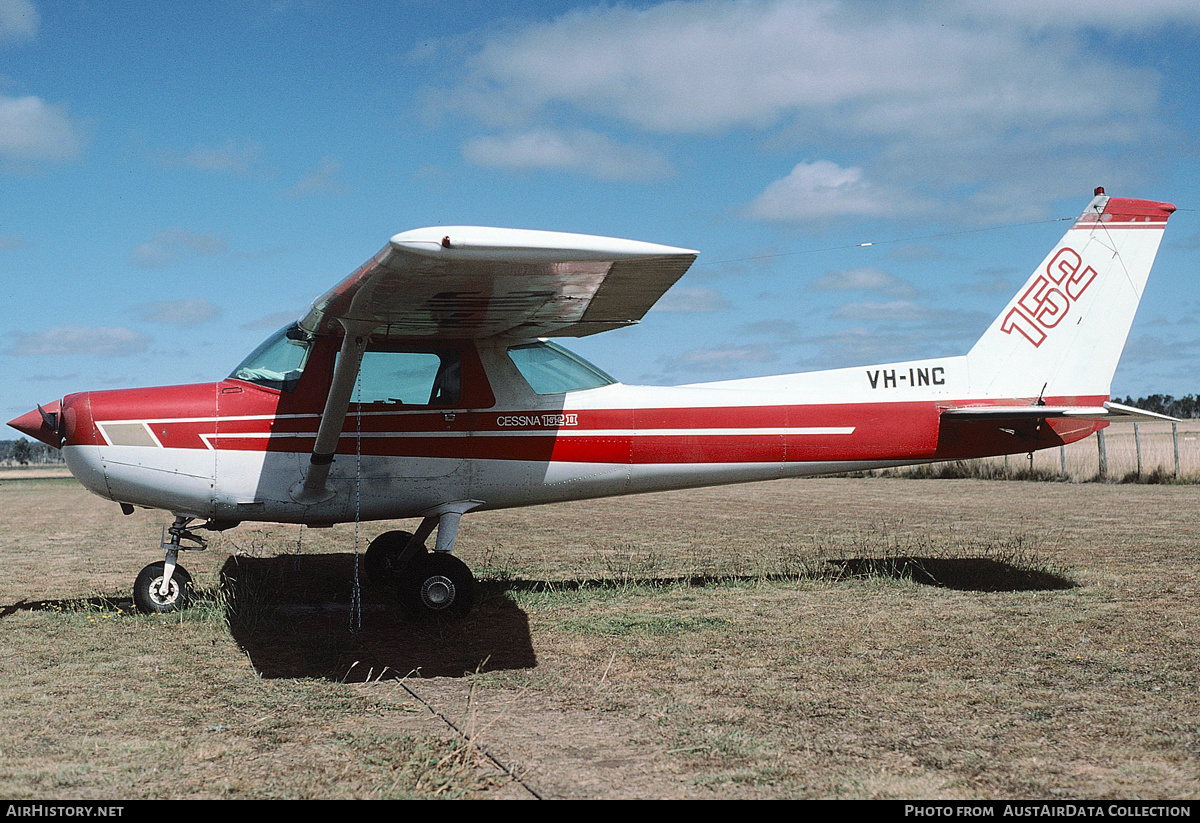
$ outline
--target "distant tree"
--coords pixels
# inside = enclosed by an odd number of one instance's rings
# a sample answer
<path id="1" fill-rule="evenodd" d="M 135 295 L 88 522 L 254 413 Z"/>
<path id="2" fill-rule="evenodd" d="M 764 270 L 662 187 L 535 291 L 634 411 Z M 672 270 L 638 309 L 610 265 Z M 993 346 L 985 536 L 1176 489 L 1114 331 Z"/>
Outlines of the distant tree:
<path id="1" fill-rule="evenodd" d="M 32 448 L 30 442 L 24 439 L 20 439 L 14 444 L 13 451 L 13 457 L 21 466 L 28 465 L 32 456 Z"/>
<path id="2" fill-rule="evenodd" d="M 33 463 L 38 464 L 60 464 L 65 462 L 61 451 L 41 442 L 22 439 L 13 440 L 0 440 L 0 462 L 16 462 L 22 465 Z"/>
<path id="3" fill-rule="evenodd" d="M 1153 394 L 1148 396 L 1135 399 L 1129 396 L 1118 402 L 1141 409 L 1184 419 L 1192 419 L 1200 417 L 1200 398 L 1196 395 L 1188 395 L 1177 399 L 1170 395 L 1158 394 Z"/>

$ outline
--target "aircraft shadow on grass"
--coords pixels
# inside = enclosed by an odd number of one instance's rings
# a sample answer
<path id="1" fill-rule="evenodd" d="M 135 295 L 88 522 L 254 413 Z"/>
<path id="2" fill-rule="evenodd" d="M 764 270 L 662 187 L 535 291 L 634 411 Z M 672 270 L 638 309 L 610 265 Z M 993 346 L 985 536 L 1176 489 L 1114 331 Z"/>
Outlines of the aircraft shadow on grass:
<path id="1" fill-rule="evenodd" d="M 516 579 L 479 582 L 475 608 L 465 617 L 452 619 L 410 618 L 389 589 L 368 583 L 364 574 L 355 575 L 355 555 L 346 554 L 286 555 L 269 558 L 231 556 L 223 566 L 218 591 L 199 594 L 213 597 L 226 614 L 232 635 L 262 678 L 317 678 L 343 682 L 363 682 L 411 677 L 462 677 L 476 672 L 534 668 L 537 664 L 527 616 L 514 601 L 510 593 L 634 587 L 704 586 L 763 579 L 795 580 L 798 575 L 697 575 L 676 577 L 604 578 L 555 581 Z M 800 576 L 818 579 L 889 577 L 955 590 L 987 592 L 1062 590 L 1078 585 L 1060 574 L 991 558 L 892 557 L 828 559 L 824 570 Z M 96 597 L 14 603 L 0 608 L 0 619 L 19 611 L 133 610 L 130 599 Z M 356 580 L 360 607 L 354 609 Z"/>
<path id="2" fill-rule="evenodd" d="M 368 582 L 360 564 L 355 575 L 355 555 L 344 554 L 278 556 L 270 558 L 229 557 L 221 572 L 221 590 L 232 634 L 262 677 L 316 677 L 347 682 L 414 677 L 461 677 L 475 672 L 531 668 L 537 665 L 526 614 L 492 585 L 480 584 L 475 608 L 466 617 L 439 619 L 436 615 L 412 619 L 391 590 Z M 354 607 L 357 579 L 359 608 Z"/>
<path id="3" fill-rule="evenodd" d="M 478 671 L 533 668 L 537 665 L 527 617 L 511 598 L 511 593 L 635 587 L 704 586 L 765 579 L 795 580 L 797 575 L 697 575 L 674 577 L 629 577 L 561 580 L 513 579 L 480 582 L 475 609 L 466 617 L 452 620 L 410 619 L 388 591 L 363 583 L 361 590 L 361 625 L 354 636 L 347 628 L 352 618 L 353 556 L 341 554 L 257 559 L 230 557 L 223 572 L 234 636 L 263 677 L 320 677 L 350 681 L 405 677 L 462 676 Z M 812 575 L 817 578 L 892 577 L 955 590 L 1001 592 L 1069 589 L 1078 584 L 1058 574 L 992 558 L 892 557 L 882 558 L 853 558 L 827 561 L 827 568 Z"/>
<path id="4" fill-rule="evenodd" d="M 837 572 L 849 577 L 890 577 L 954 590 L 986 592 L 1009 592 L 1058 590 L 1075 588 L 1078 584 L 1060 574 L 991 558 L 949 558 L 906 556 L 850 558 L 825 561 Z"/>

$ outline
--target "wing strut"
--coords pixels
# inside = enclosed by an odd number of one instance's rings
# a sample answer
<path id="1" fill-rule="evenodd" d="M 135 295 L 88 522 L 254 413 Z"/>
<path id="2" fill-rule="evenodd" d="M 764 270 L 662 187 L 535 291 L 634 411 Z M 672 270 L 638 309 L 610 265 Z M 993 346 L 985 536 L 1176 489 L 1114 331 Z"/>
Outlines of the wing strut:
<path id="1" fill-rule="evenodd" d="M 357 379 L 371 324 L 341 319 L 345 332 L 311 456 L 309 467 L 304 479 L 290 490 L 291 498 L 300 504 L 311 505 L 333 498 L 334 493 L 326 488 L 326 482 L 337 448 L 345 419 Z"/>

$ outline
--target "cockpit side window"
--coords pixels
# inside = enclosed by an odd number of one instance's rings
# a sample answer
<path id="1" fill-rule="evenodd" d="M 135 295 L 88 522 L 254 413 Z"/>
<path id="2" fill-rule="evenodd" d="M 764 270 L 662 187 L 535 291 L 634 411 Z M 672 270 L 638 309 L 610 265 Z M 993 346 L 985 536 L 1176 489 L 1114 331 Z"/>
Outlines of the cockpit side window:
<path id="1" fill-rule="evenodd" d="M 595 388 L 617 382 L 597 367 L 554 343 L 540 341 L 535 343 L 511 347 L 508 351 L 509 357 L 535 393 L 542 395 L 563 393 Z"/>
<path id="2" fill-rule="evenodd" d="M 302 374 L 312 348 L 312 336 L 294 324 L 275 333 L 254 350 L 231 374 L 231 378 L 286 392 L 293 391 Z"/>
<path id="3" fill-rule="evenodd" d="M 417 350 L 386 346 L 368 348 L 363 354 L 359 375 L 352 402 L 362 404 L 382 404 L 412 406 L 452 406 L 459 403 L 462 390 L 462 362 L 460 352 L 453 350 Z"/>

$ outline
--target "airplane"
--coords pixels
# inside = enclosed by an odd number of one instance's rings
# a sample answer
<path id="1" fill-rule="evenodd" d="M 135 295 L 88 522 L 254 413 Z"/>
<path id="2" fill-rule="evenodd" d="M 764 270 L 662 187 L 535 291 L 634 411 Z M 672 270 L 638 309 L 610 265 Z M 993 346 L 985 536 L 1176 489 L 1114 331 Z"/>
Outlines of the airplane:
<path id="1" fill-rule="evenodd" d="M 160 542 L 166 559 L 146 566 L 134 581 L 134 603 L 142 612 L 163 613 L 183 608 L 194 593 L 191 577 L 178 562 L 179 552 L 206 548 L 201 531 L 221 531 L 246 522 L 298 523 L 317 528 L 347 522 L 421 518 L 414 531 L 387 531 L 370 542 L 362 564 L 368 579 L 389 586 L 413 616 L 464 616 L 474 603 L 475 576 L 453 553 L 462 515 L 472 512 L 582 499 L 1031 452 L 1081 440 L 1120 416 L 1164 417 L 1110 402 L 1110 385 L 1168 219 L 1176 208 L 1168 203 L 1108 196 L 1098 187 L 1086 208 L 966 355 L 670 387 L 624 385 L 553 341 L 634 325 L 691 266 L 698 252 L 648 243 L 579 234 L 461 226 L 426 228 L 396 234 L 376 255 L 314 302 L 303 317 L 269 337 L 223 380 L 203 384 L 73 393 L 10 421 L 9 426 L 60 449 L 72 474 L 84 487 L 131 513 L 138 507 L 166 510 L 175 516 Z"/>

